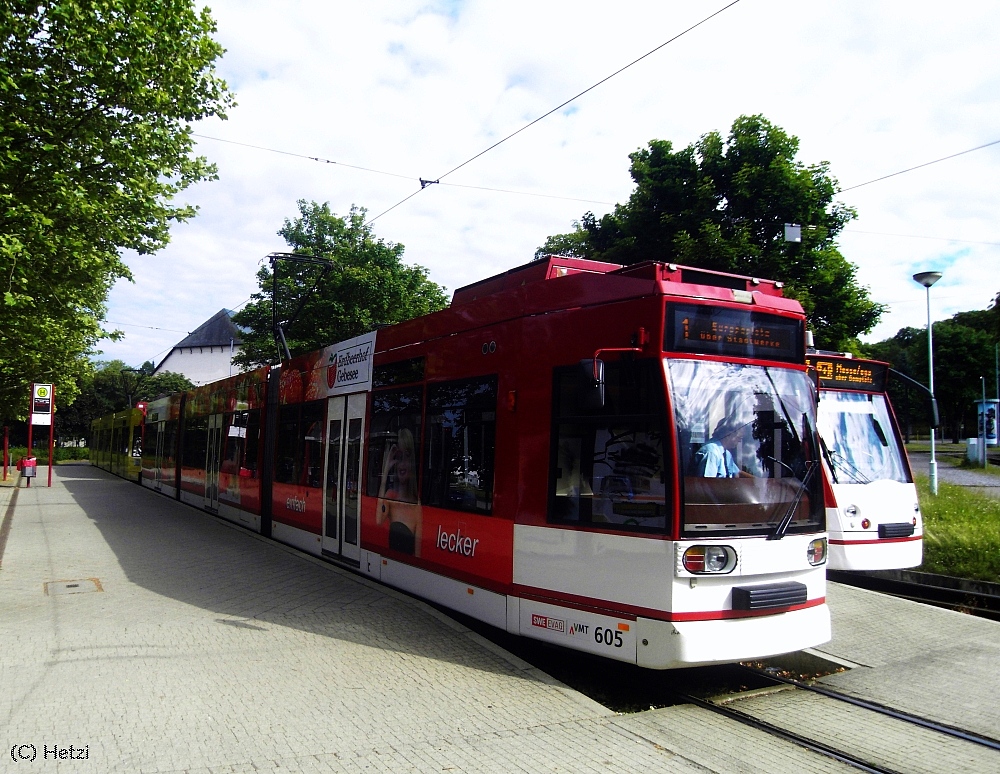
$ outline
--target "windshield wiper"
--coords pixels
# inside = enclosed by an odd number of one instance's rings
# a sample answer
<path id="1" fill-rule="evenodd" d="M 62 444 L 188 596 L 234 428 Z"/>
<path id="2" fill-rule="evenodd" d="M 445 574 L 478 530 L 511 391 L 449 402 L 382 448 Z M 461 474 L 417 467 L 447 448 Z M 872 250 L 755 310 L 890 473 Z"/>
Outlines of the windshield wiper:
<path id="1" fill-rule="evenodd" d="M 839 451 L 833 451 L 831 455 L 832 464 L 841 471 L 853 479 L 853 483 L 866 484 L 872 483 L 872 479 L 867 476 L 861 469 L 854 465 Z"/>
<path id="2" fill-rule="evenodd" d="M 809 467 L 800 484 L 792 503 L 773 533 L 766 538 L 769 540 L 779 540 L 783 538 L 789 527 L 800 502 L 816 469 L 820 466 L 818 462 L 808 462 Z"/>

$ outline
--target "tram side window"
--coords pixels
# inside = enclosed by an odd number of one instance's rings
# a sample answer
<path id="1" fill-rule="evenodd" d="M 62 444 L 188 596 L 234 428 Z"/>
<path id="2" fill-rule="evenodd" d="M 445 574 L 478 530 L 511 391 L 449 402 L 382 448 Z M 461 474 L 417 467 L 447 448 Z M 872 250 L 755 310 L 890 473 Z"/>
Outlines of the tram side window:
<path id="1" fill-rule="evenodd" d="M 245 430 L 243 457 L 241 464 L 241 471 L 247 471 L 246 475 L 252 478 L 257 478 L 260 437 L 260 410 L 252 410 L 247 412 Z"/>
<path id="2" fill-rule="evenodd" d="M 128 454 L 129 435 L 128 431 L 129 429 L 127 425 L 123 425 L 115 428 L 115 439 L 114 452 L 119 455 L 124 455 Z"/>
<path id="3" fill-rule="evenodd" d="M 294 404 L 282 406 L 279 412 L 278 424 L 277 459 L 275 470 L 275 480 L 282 483 L 318 488 L 322 487 L 322 456 L 324 436 L 325 401 L 316 401 L 304 404 Z"/>
<path id="4" fill-rule="evenodd" d="M 163 459 L 161 464 L 165 467 L 173 465 L 174 461 L 174 454 L 177 438 L 177 420 L 169 420 L 164 423 L 163 438 Z"/>
<path id="5" fill-rule="evenodd" d="M 586 407 L 584 374 L 579 366 L 556 369 L 554 379 L 554 422 L 549 494 L 549 521 L 587 524 L 615 529 L 641 531 L 663 531 L 669 527 L 664 456 L 664 399 L 653 361 L 622 361 L 605 366 L 605 406 L 593 412 Z"/>
<path id="6" fill-rule="evenodd" d="M 151 455 L 159 446 L 161 437 L 163 436 L 163 428 L 160 422 L 146 424 L 143 437 L 148 439 L 148 445 Z M 150 467 L 151 465 L 147 464 L 143 467 Z"/>
<path id="7" fill-rule="evenodd" d="M 245 435 L 245 412 L 237 412 L 233 414 L 227 414 L 225 418 L 225 445 L 221 465 L 221 471 L 230 474 L 238 472 L 240 460 L 242 456 L 242 442 Z"/>
<path id="8" fill-rule="evenodd" d="M 193 468 L 204 469 L 206 463 L 208 430 L 207 425 L 207 417 L 195 417 L 187 420 L 184 431 L 184 444 L 182 460 L 183 466 Z"/>
<path id="9" fill-rule="evenodd" d="M 326 405 L 326 401 L 316 401 L 309 403 L 303 404 L 300 423 L 302 464 L 303 477 L 300 483 L 305 486 L 313 488 L 322 488 L 323 484 L 322 478 L 323 470 L 324 432 Z"/>
<path id="10" fill-rule="evenodd" d="M 429 385 L 427 399 L 427 435 L 424 462 L 423 503 L 439 507 L 488 514 L 492 512 L 496 426 L 497 377 L 490 377 Z"/>
<path id="11" fill-rule="evenodd" d="M 257 469 L 257 453 L 259 438 L 259 410 L 239 411 L 227 416 L 226 445 L 222 468 L 224 472 L 250 478 L 255 478 Z"/>
<path id="12" fill-rule="evenodd" d="M 276 482 L 292 484 L 296 482 L 300 471 L 296 464 L 296 454 L 298 443 L 298 425 L 300 404 L 292 404 L 279 407 L 278 425 L 276 445 L 276 460 L 274 476 Z"/>
<path id="13" fill-rule="evenodd" d="M 398 389 L 373 392 L 371 419 L 369 430 L 366 494 L 378 498 L 385 477 L 384 495 L 389 498 L 413 502 L 418 502 L 417 462 L 416 453 L 420 448 L 423 387 L 410 387 Z"/>

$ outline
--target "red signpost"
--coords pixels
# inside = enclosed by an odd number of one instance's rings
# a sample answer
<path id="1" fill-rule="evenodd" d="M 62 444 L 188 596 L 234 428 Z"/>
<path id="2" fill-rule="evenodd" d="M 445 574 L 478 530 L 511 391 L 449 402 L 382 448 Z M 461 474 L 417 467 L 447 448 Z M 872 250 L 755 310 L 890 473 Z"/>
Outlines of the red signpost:
<path id="1" fill-rule="evenodd" d="M 54 436 L 55 388 L 53 384 L 41 384 L 31 383 L 31 394 L 30 413 L 28 427 L 28 450 L 26 460 L 33 460 L 32 429 L 34 425 L 49 426 L 49 466 L 47 483 L 50 488 L 52 484 L 52 475 Z M 30 476 L 27 483 L 30 487 Z M 32 475 L 25 473 L 26 477 Z M 36 463 L 32 462 L 32 466 Z"/>

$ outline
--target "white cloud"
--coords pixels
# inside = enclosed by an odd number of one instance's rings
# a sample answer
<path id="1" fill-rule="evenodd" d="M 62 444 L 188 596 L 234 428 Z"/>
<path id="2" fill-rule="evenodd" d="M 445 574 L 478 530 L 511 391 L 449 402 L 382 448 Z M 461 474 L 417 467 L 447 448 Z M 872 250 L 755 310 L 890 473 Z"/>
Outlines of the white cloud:
<path id="1" fill-rule="evenodd" d="M 201 206 L 198 218 L 175 229 L 172 244 L 155 257 L 129 258 L 137 283 L 120 283 L 111 294 L 108 320 L 129 325 L 191 330 L 223 307 L 234 308 L 256 290 L 255 272 L 266 253 L 286 248 L 276 233 L 285 218 L 296 217 L 296 199 L 327 201 L 341 215 L 354 203 L 377 215 L 417 189 L 420 176 L 432 180 L 721 7 L 725 2 L 518 2 L 255 2 L 224 0 L 211 4 L 227 54 L 218 67 L 238 96 L 228 122 L 208 121 L 195 127 L 196 134 L 341 162 L 330 164 L 205 139 L 198 150 L 218 164 L 221 180 L 197 185 L 181 198 Z M 745 0 L 376 220 L 377 235 L 406 245 L 405 260 L 429 267 L 432 279 L 452 289 L 528 261 L 547 235 L 566 231 L 587 209 L 602 214 L 612 206 L 456 187 L 476 186 L 614 203 L 629 196 L 628 154 L 656 137 L 683 147 L 709 130 L 726 132 L 738 114 L 760 113 L 799 138 L 801 162 L 827 161 L 844 188 L 1000 138 L 1000 71 L 995 44 L 1000 7 L 992 3 L 791 2 L 786 0 Z M 996 222 L 1000 145 L 842 194 L 860 215 L 839 240 L 845 256 L 859 266 L 859 278 L 889 310 L 870 338 L 883 339 L 905 325 L 926 325 L 925 291 L 909 277 L 916 271 L 936 267 L 946 274 L 930 293 L 935 319 L 987 305 L 1000 289 L 1000 246 L 1000 227 Z M 119 357 L 134 365 L 162 354 L 184 334 L 125 326 L 125 341 L 104 344 L 104 358 Z M 345 164 L 400 174 L 403 178 L 352 169 Z"/>

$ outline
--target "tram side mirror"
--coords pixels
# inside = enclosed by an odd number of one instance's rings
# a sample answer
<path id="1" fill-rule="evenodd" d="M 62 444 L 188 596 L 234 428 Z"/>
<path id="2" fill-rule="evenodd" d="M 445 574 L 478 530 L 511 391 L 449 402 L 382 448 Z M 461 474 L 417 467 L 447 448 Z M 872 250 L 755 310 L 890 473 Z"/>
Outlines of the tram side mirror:
<path id="1" fill-rule="evenodd" d="M 580 379 L 579 406 L 582 411 L 599 411 L 605 407 L 605 391 L 604 362 L 597 358 L 587 358 L 580 361 Z"/>
<path id="2" fill-rule="evenodd" d="M 931 428 L 936 430 L 940 425 L 940 420 L 938 406 L 936 398 L 930 398 L 930 414 L 929 419 Z"/>

